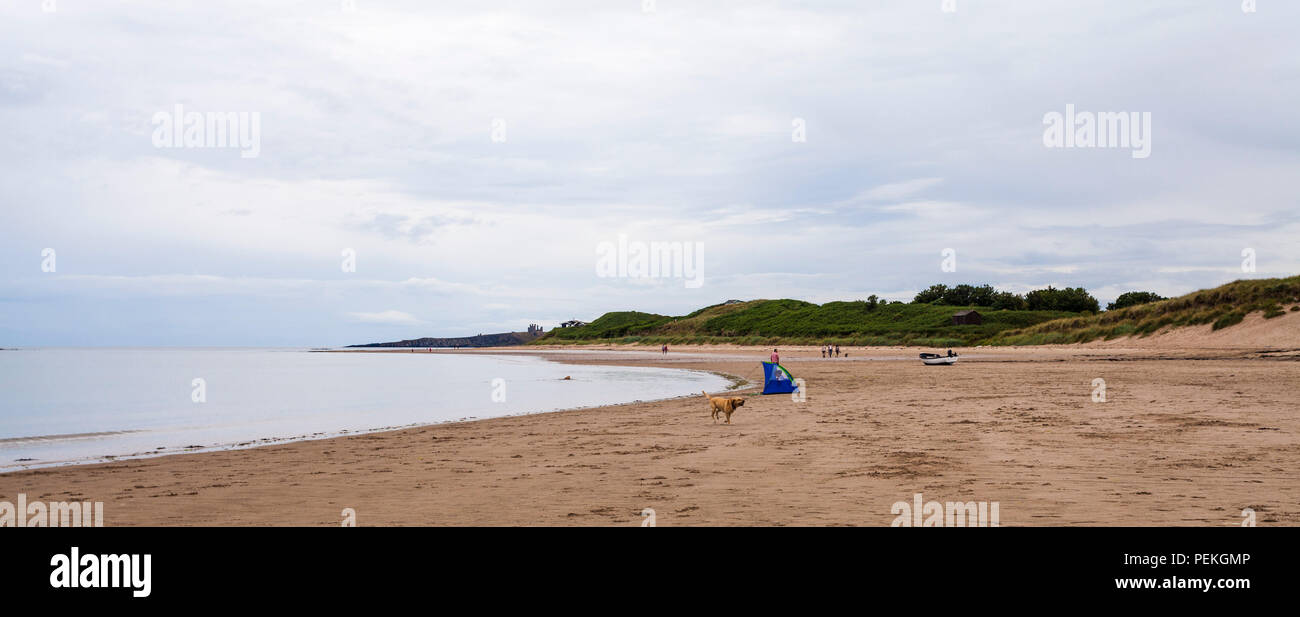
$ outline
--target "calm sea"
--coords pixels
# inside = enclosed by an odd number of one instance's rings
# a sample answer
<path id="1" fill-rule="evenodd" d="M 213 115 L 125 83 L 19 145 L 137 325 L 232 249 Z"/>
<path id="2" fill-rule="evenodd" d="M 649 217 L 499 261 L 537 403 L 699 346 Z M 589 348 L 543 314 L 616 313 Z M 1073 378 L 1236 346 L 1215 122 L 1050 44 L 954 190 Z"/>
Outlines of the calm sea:
<path id="1" fill-rule="evenodd" d="M 0 350 L 0 471 L 67 463 L 78 463 L 218 448 L 236 448 L 406 426 L 531 413 L 672 397 L 727 388 L 728 380 L 714 374 L 674 369 L 559 364 L 534 356 L 406 353 L 318 353 L 291 349 L 63 348 Z"/>

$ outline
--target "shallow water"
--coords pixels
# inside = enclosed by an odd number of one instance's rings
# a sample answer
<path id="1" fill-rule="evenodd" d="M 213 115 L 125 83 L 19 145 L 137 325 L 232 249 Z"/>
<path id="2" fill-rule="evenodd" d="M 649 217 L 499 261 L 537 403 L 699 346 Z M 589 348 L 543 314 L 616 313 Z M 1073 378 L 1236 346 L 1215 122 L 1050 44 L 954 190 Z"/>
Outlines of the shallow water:
<path id="1" fill-rule="evenodd" d="M 389 428 L 668 398 L 727 388 L 729 380 L 710 373 L 663 368 L 568 365 L 524 355 L 384 353 L 320 353 L 283 349 L 220 349 L 63 348 L 0 351 L 0 471 L 64 463 L 77 463 L 205 449 L 244 447 Z"/>

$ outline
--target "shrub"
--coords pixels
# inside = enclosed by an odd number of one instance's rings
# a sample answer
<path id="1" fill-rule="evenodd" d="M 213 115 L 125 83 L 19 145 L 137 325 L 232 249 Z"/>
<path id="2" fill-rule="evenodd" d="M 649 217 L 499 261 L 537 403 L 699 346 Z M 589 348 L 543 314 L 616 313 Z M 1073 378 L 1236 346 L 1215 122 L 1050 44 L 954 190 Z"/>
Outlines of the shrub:
<path id="1" fill-rule="evenodd" d="M 1217 330 L 1231 326 L 1241 322 L 1244 318 L 1244 313 L 1240 311 L 1233 311 L 1224 315 L 1213 323 L 1212 330 Z"/>
<path id="2" fill-rule="evenodd" d="M 1168 299 L 1152 292 L 1140 292 L 1136 291 L 1123 293 L 1113 302 L 1110 303 L 1106 306 L 1108 311 L 1116 310 L 1158 301 Z"/>
<path id="3" fill-rule="evenodd" d="M 1100 303 L 1083 288 L 1072 288 L 1058 289 L 1050 286 L 1044 289 L 1034 290 L 1025 295 L 1025 301 L 1029 310 L 1049 310 L 1079 312 L 1085 311 L 1098 312 Z"/>

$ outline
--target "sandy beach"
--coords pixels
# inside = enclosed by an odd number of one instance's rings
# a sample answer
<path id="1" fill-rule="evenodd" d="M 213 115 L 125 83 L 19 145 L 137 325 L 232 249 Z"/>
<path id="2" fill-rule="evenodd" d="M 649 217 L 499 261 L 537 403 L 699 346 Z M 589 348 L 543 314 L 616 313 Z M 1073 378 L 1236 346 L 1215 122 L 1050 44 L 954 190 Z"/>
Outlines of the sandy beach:
<path id="1" fill-rule="evenodd" d="M 851 348 L 847 357 L 822 359 L 816 348 L 781 349 L 783 363 L 807 384 L 807 400 L 797 403 L 788 395 L 759 396 L 760 364 L 770 349 L 746 347 L 682 347 L 663 357 L 654 349 L 507 350 L 541 354 L 562 362 L 660 366 L 715 371 L 747 379 L 746 402 L 729 425 L 712 422 L 703 396 L 434 426 L 247 449 L 0 474 L 0 500 L 95 501 L 105 501 L 105 525 L 340 525 L 343 508 L 355 509 L 357 525 L 641 525 L 643 509 L 654 509 L 656 525 L 890 525 L 892 504 L 922 493 L 925 500 L 999 502 L 1001 525 L 1240 525 L 1244 508 L 1254 509 L 1260 525 L 1300 523 L 1300 427 L 1295 396 L 1300 370 L 1296 350 L 1217 347 L 1125 347 L 1110 343 L 1083 347 L 958 349 L 962 360 L 954 367 L 924 367 L 912 348 Z M 1094 379 L 1105 379 L 1106 402 L 1094 402 Z"/>

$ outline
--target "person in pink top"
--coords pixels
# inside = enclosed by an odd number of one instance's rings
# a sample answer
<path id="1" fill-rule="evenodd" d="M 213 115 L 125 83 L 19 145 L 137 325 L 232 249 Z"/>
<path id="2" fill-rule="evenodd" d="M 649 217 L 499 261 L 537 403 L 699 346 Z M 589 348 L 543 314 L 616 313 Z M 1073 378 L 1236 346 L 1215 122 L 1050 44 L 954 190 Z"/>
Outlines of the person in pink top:
<path id="1" fill-rule="evenodd" d="M 770 362 L 779 364 L 779 356 L 776 349 L 774 348 L 772 353 L 770 357 Z"/>

